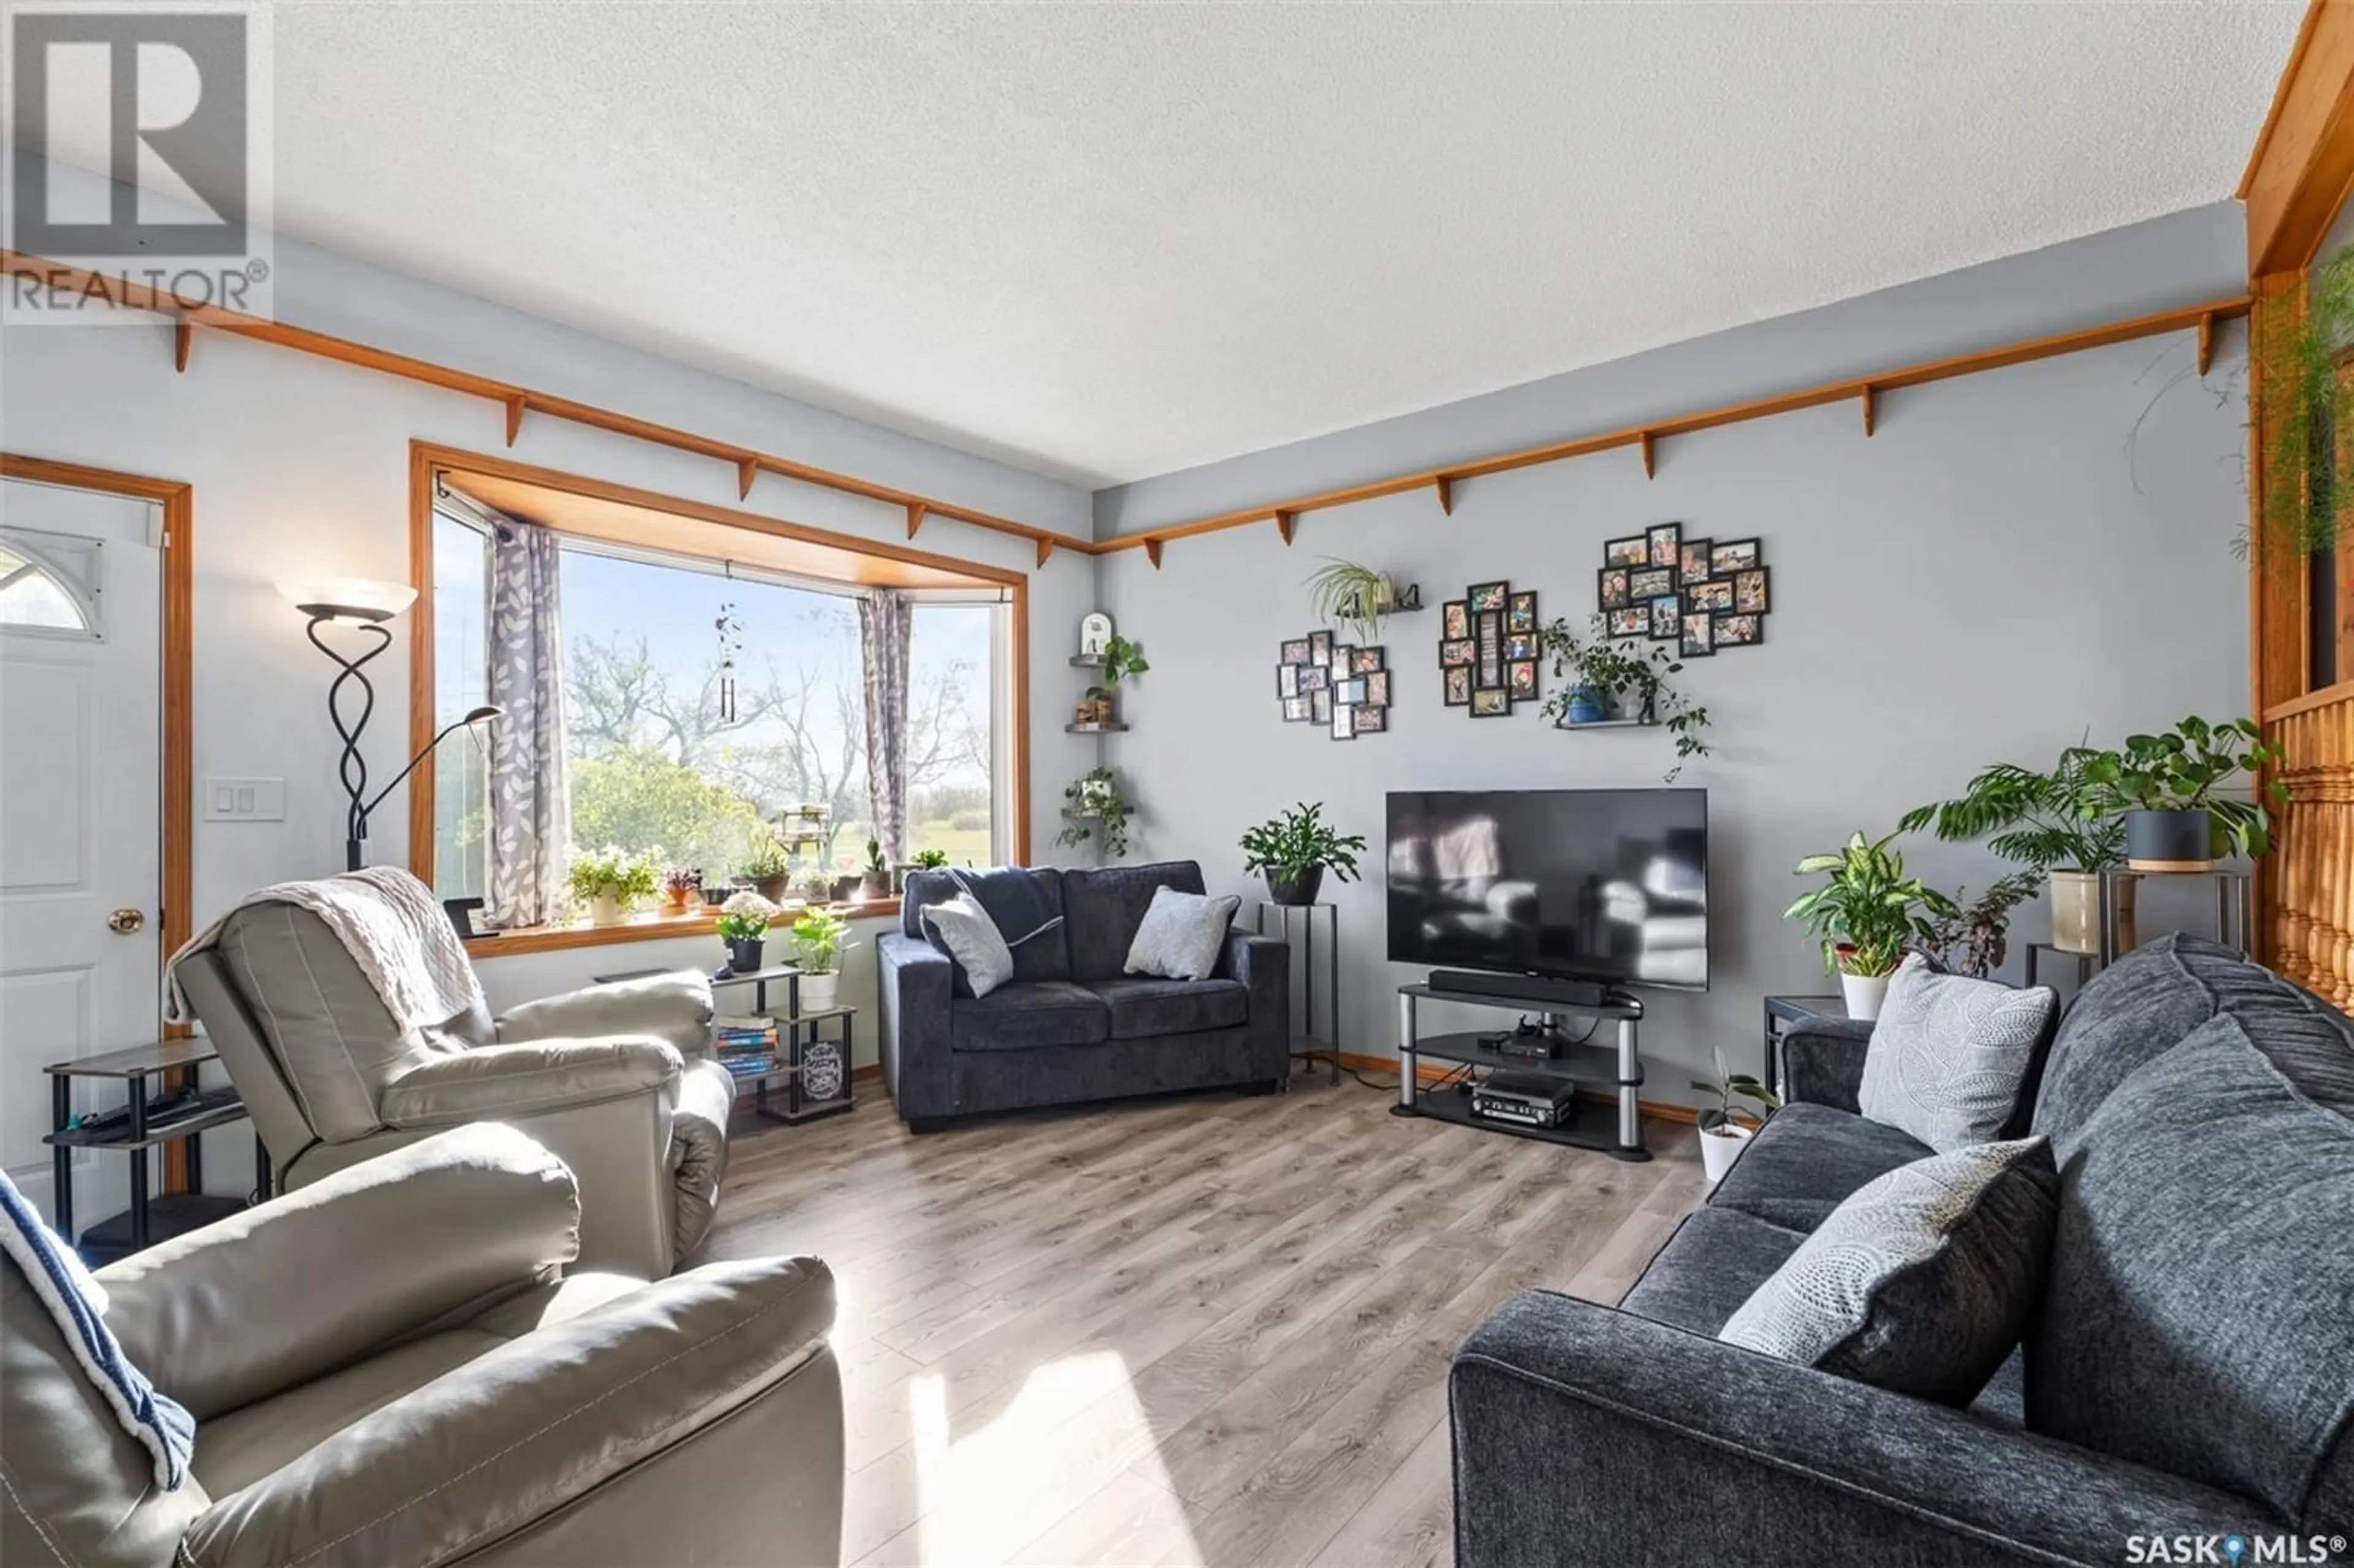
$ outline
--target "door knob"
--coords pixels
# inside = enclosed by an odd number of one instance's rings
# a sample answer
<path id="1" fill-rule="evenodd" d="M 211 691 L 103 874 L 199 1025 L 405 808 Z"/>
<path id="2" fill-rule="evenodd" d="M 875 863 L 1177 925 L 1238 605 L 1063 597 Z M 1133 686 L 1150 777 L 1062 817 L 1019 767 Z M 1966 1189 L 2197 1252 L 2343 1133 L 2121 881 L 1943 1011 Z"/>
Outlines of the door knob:
<path id="1" fill-rule="evenodd" d="M 138 908 L 126 907 L 114 910 L 108 917 L 107 924 L 110 930 L 118 935 L 133 935 L 143 929 L 144 923 L 144 913 Z"/>

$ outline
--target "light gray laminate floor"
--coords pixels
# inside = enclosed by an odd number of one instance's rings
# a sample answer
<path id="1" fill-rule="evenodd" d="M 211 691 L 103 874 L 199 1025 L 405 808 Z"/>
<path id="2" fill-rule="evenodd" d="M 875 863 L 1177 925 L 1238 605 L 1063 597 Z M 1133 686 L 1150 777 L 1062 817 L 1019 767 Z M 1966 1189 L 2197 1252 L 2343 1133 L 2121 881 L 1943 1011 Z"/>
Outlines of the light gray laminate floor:
<path id="1" fill-rule="evenodd" d="M 1445 1374 L 1453 1348 L 1477 1321 L 1516 1290 L 1543 1287 L 1615 1302 L 1702 1192 L 1690 1128 L 1650 1123 L 1648 1165 L 1387 1113 L 1387 1095 L 1304 1081 L 1288 1096 L 1163 1100 L 993 1121 L 917 1139 L 904 1131 L 877 1085 L 862 1084 L 857 1111 L 798 1128 L 741 1119 L 721 1215 L 706 1257 L 805 1251 L 826 1259 L 838 1277 L 848 1429 L 843 1563 L 1445 1564 L 1451 1539 Z"/>

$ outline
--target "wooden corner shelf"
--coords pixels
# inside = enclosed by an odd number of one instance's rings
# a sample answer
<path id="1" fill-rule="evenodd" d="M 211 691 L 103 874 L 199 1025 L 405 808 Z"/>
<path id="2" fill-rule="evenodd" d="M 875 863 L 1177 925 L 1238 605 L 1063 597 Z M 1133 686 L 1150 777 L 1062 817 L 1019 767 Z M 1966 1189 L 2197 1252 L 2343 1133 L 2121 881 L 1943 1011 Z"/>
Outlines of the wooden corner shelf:
<path id="1" fill-rule="evenodd" d="M 1127 732 L 1130 726 L 1123 721 L 1106 724 L 1069 724 L 1065 726 L 1066 733 L 1078 735 L 1117 733 Z"/>

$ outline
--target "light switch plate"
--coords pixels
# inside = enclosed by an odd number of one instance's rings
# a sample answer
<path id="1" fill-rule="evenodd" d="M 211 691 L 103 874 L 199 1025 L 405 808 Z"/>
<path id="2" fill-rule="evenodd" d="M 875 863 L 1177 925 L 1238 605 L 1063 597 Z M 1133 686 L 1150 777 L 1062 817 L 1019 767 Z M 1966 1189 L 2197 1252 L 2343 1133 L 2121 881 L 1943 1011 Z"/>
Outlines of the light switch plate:
<path id="1" fill-rule="evenodd" d="M 204 820 L 226 821 L 278 821 L 285 819 L 285 781 L 280 778 L 207 778 L 202 792 Z"/>

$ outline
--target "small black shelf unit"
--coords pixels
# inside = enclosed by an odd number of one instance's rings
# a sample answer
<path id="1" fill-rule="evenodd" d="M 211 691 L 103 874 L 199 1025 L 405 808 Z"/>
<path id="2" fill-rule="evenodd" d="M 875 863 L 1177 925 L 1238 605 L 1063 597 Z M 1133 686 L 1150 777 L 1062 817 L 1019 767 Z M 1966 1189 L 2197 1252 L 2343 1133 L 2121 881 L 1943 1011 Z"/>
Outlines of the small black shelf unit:
<path id="1" fill-rule="evenodd" d="M 1400 1075 L 1399 1100 L 1392 1115 L 1424 1117 L 1561 1145 L 1596 1150 L 1628 1161 L 1649 1160 L 1639 1114 L 1639 1091 L 1644 1079 L 1638 1030 L 1644 1012 L 1640 1000 L 1617 992 L 1602 1002 L 1584 1006 L 1416 983 L 1398 987 Z M 1493 1072 L 1528 1074 L 1575 1084 L 1584 1092 L 1607 1094 L 1614 1113 L 1604 1127 L 1591 1114 L 1596 1107 L 1582 1100 L 1567 1126 L 1545 1128 L 1473 1117 L 1468 1094 L 1456 1087 L 1425 1091 L 1418 1083 L 1418 1063 L 1425 1057 L 1466 1067 L 1473 1077 Z M 1593 1018 L 1597 1033 L 1605 1022 L 1614 1026 L 1614 1044 L 1575 1044 L 1563 1046 L 1554 1056 L 1541 1059 L 1514 1056 L 1482 1043 L 1477 1032 L 1422 1036 L 1418 1031 L 1417 1005 L 1426 1000 L 1525 1014 L 1541 1012 Z"/>

